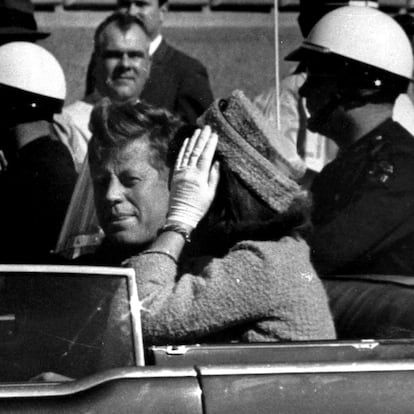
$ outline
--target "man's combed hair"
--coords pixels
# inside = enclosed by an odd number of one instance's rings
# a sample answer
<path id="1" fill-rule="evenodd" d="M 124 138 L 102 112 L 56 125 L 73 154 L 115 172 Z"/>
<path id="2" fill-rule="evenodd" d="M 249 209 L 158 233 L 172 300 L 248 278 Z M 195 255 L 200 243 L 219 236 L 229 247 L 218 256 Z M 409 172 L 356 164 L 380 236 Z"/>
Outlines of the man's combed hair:
<path id="1" fill-rule="evenodd" d="M 104 98 L 95 107 L 91 115 L 90 128 L 92 132 L 92 137 L 90 142 L 88 151 L 90 164 L 95 165 L 103 160 L 111 151 L 123 148 L 130 143 L 139 139 L 148 139 L 151 151 L 151 157 L 150 161 L 151 165 L 159 171 L 165 170 L 167 166 L 167 158 L 169 142 L 173 139 L 177 131 L 182 124 L 180 120 L 163 108 L 158 108 L 142 102 L 133 104 L 129 102 L 125 103 L 117 103 L 111 102 L 108 98 Z"/>
<path id="2" fill-rule="evenodd" d="M 149 38 L 148 31 L 143 21 L 137 16 L 130 15 L 130 14 L 117 11 L 109 16 L 103 21 L 99 25 L 96 30 L 94 36 L 94 53 L 99 53 L 101 47 L 103 34 L 109 25 L 113 24 L 123 32 L 125 33 L 134 25 L 138 25 Z"/>

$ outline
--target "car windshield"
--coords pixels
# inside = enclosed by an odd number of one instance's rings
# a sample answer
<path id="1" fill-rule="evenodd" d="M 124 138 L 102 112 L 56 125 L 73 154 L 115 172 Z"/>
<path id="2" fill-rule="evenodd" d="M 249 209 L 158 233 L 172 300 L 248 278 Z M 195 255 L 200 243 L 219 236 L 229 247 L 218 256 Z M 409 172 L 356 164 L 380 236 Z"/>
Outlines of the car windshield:
<path id="1" fill-rule="evenodd" d="M 72 380 L 111 368 L 140 365 L 142 356 L 140 355 L 137 336 L 139 322 L 138 301 L 133 281 L 133 273 L 130 269 L 57 266 L 0 266 L 0 381 L 5 382 L 24 381 L 42 379 L 45 373 L 54 373 Z"/>

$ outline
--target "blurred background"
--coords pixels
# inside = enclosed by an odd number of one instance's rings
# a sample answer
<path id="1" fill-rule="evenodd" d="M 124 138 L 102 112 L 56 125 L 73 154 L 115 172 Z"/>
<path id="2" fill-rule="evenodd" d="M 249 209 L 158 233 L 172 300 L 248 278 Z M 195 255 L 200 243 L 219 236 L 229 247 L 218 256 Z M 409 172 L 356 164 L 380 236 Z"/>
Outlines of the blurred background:
<path id="1" fill-rule="evenodd" d="M 297 22 L 299 0 L 279 0 L 276 14 L 274 8 L 275 0 L 169 0 L 169 9 L 163 29 L 169 41 L 178 48 L 197 58 L 207 67 L 215 97 L 224 97 L 235 89 L 242 89 L 250 97 L 254 97 L 264 90 L 275 85 L 275 21 L 277 21 L 277 29 L 279 57 L 279 72 L 281 77 L 285 76 L 292 67 L 283 60 L 284 56 L 300 42 L 301 37 Z M 83 97 L 87 66 L 92 48 L 92 38 L 95 27 L 109 14 L 115 9 L 116 0 L 32 0 L 36 10 L 36 19 L 40 28 L 52 32 L 51 36 L 39 43 L 54 53 L 63 66 L 67 77 L 68 87 L 67 104 Z M 379 0 L 381 9 L 392 14 L 409 12 L 414 6 L 414 0 Z"/>

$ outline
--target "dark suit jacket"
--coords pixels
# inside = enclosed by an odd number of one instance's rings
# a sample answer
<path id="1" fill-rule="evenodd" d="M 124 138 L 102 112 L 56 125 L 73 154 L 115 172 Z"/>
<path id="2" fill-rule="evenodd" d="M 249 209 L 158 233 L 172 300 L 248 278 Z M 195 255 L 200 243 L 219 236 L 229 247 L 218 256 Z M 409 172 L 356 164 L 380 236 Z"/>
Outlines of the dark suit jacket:
<path id="1" fill-rule="evenodd" d="M 213 101 L 213 97 L 206 69 L 199 61 L 170 46 L 164 39 L 152 57 L 152 64 L 150 76 L 141 95 L 142 100 L 155 105 L 163 107 L 179 115 L 186 121 L 194 123 L 197 117 L 201 115 Z"/>
<path id="2" fill-rule="evenodd" d="M 55 246 L 77 178 L 74 164 L 70 153 L 67 147 L 53 136 L 42 136 L 28 143 L 15 152 L 7 153 L 8 168 L 0 174 L 0 188 L 2 199 L 8 201 L 0 203 L 0 263 L 49 263 L 48 257 L 50 252 Z"/>
<path id="3" fill-rule="evenodd" d="M 199 61 L 170 46 L 164 39 L 152 57 L 152 64 L 150 76 L 141 95 L 141 99 L 152 105 L 163 107 L 178 115 L 185 121 L 190 123 L 194 123 L 198 116 L 202 114 L 213 101 L 213 97 L 206 69 Z M 88 69 L 86 89 L 86 96 L 95 90 L 95 82 L 93 75 L 94 57 L 92 56 Z"/>

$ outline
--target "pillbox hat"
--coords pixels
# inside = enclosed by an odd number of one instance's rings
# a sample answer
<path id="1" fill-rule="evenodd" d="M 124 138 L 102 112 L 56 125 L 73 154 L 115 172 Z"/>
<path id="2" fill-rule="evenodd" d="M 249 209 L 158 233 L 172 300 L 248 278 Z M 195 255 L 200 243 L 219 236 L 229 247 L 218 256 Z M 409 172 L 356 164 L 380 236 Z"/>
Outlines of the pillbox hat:
<path id="1" fill-rule="evenodd" d="M 230 169 L 240 178 L 253 193 L 275 210 L 279 212 L 285 212 L 290 206 L 293 200 L 305 194 L 296 180 L 304 174 L 304 170 L 289 163 L 283 153 L 283 147 L 277 148 L 272 142 L 275 132 L 271 125 L 245 95 L 242 91 L 235 90 L 228 99 L 220 99 L 215 101 L 198 120 L 199 125 L 210 125 L 219 136 L 217 152 Z"/>

